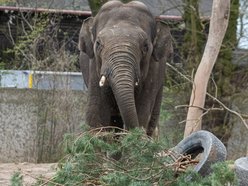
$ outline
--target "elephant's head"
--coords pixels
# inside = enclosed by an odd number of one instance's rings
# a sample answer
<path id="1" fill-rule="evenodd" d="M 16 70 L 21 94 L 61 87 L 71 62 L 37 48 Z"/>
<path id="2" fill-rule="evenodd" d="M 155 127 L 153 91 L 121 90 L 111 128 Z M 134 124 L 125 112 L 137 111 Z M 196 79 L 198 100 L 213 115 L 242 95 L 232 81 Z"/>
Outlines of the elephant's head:
<path id="1" fill-rule="evenodd" d="M 157 23 L 152 15 L 143 3 L 136 1 L 125 4 L 118 1 L 111 1 L 102 6 L 95 18 L 91 18 L 85 21 L 80 32 L 79 45 L 80 52 L 86 53 L 93 63 L 96 63 L 96 71 L 99 81 L 99 87 L 110 86 L 113 92 L 123 120 L 127 129 L 139 126 L 135 104 L 134 93 L 135 87 L 142 86 L 148 74 L 149 66 L 159 62 L 165 56 L 166 50 L 166 41 L 169 35 L 168 29 L 162 29 L 163 24 Z"/>

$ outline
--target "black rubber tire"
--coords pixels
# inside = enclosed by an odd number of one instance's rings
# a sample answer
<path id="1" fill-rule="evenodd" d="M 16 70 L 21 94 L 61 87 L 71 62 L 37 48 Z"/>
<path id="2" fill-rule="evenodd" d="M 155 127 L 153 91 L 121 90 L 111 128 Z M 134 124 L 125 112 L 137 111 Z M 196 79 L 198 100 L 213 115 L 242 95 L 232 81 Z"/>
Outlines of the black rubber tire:
<path id="1" fill-rule="evenodd" d="M 207 176 L 208 175 L 212 172 L 211 167 L 214 163 L 225 161 L 227 153 L 226 149 L 224 145 L 216 136 L 209 132 L 208 131 L 200 130 L 192 134 L 183 140 L 171 150 L 175 151 L 174 152 L 185 155 L 191 155 L 194 159 L 198 154 L 202 153 L 200 157 L 200 159 L 199 163 L 195 166 L 193 170 L 199 173 L 203 176 Z"/>
<path id="2" fill-rule="evenodd" d="M 248 157 L 243 157 L 238 159 L 237 159 L 234 164 L 235 170 L 235 172 L 237 176 L 239 184 L 239 186 L 247 186 L 248 184 Z"/>

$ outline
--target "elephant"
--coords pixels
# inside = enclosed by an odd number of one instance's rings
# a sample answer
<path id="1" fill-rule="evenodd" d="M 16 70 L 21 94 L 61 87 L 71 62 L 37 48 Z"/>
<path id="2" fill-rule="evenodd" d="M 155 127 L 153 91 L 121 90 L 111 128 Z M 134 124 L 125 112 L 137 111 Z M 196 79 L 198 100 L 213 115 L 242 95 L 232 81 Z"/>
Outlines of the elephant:
<path id="1" fill-rule="evenodd" d="M 172 39 L 169 27 L 154 17 L 145 4 L 138 1 L 132 1 L 126 4 L 115 0 L 106 3 L 102 6 L 96 16 L 87 18 L 83 23 L 79 35 L 79 40 L 78 45 L 80 53 L 79 60 L 85 83 L 88 89 L 88 100 L 86 112 L 86 124 L 94 128 L 105 126 L 111 126 L 128 130 L 138 127 L 143 128 L 146 132 L 148 136 L 152 136 L 158 124 L 161 102 L 162 98 L 163 84 L 165 77 L 165 70 L 166 60 L 168 60 L 172 52 Z"/>

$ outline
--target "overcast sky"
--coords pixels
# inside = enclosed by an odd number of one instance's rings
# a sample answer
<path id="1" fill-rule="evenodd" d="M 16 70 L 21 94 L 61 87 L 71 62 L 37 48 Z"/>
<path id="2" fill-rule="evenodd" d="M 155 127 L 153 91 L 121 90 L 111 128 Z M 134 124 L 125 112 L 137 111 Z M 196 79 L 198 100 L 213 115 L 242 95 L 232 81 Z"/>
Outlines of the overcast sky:
<path id="1" fill-rule="evenodd" d="M 240 12 L 241 18 L 239 18 L 238 23 L 237 32 L 237 36 L 239 39 L 239 48 L 241 48 L 248 49 L 248 0 L 240 0 Z"/>

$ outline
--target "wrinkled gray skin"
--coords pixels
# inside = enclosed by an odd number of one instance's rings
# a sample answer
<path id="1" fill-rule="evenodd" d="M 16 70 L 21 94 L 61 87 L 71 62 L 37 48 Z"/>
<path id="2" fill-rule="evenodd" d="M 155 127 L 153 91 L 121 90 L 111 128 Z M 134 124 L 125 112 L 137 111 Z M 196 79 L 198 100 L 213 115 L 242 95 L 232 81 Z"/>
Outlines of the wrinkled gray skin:
<path id="1" fill-rule="evenodd" d="M 87 19 L 83 24 L 80 33 L 79 41 L 80 57 L 80 62 L 85 82 L 88 88 L 88 104 L 86 114 L 86 121 L 91 127 L 110 126 L 116 126 L 121 128 L 130 129 L 137 127 L 142 127 L 146 130 L 147 134 L 151 136 L 158 122 L 162 96 L 163 83 L 165 74 L 165 65 L 166 59 L 172 51 L 171 40 L 171 36 L 168 27 L 161 23 L 155 21 L 154 17 L 143 3 L 136 1 L 125 4 L 118 1 L 111 1 L 103 5 L 96 17 Z"/>

